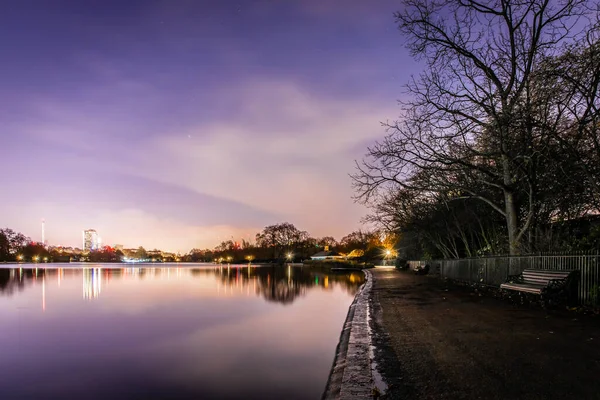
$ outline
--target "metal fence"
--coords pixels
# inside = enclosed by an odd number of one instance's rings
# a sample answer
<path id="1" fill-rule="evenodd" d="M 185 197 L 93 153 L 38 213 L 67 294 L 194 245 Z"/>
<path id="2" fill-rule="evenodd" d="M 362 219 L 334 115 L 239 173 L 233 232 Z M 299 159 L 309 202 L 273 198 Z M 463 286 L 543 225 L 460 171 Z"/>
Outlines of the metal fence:
<path id="1" fill-rule="evenodd" d="M 582 304 L 591 305 L 600 305 L 600 255 L 578 254 L 576 255 L 544 255 L 510 256 L 464 259 L 417 261 L 409 261 L 410 267 L 413 268 L 417 265 L 429 264 L 432 273 L 439 272 L 440 276 L 461 281 L 469 282 L 498 287 L 505 282 L 509 275 L 516 275 L 527 269 L 556 270 L 579 270 L 581 274 L 578 289 L 578 299 Z"/>

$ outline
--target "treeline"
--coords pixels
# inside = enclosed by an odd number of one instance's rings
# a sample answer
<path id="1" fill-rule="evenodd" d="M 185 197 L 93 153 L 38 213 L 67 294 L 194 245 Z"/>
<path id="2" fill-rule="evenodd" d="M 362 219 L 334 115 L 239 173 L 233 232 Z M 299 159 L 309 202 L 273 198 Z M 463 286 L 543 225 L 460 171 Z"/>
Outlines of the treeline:
<path id="1" fill-rule="evenodd" d="M 33 242 L 30 238 L 9 228 L 0 229 L 0 262 L 27 261 L 48 261 L 51 255 L 42 244 Z"/>
<path id="2" fill-rule="evenodd" d="M 300 261 L 307 260 L 313 255 L 327 248 L 333 252 L 349 255 L 359 261 L 380 260 L 388 256 L 388 250 L 393 254 L 397 236 L 390 234 L 386 235 L 379 231 L 355 231 L 343 237 L 339 242 L 334 238 L 329 236 L 318 238 L 311 237 L 306 231 L 299 230 L 292 224 L 285 222 L 266 227 L 255 236 L 255 243 L 251 243 L 244 240 L 239 244 L 232 240 L 224 241 L 213 249 L 194 249 L 181 259 L 185 261 L 198 262 L 229 262 L 233 263 L 250 262 L 271 262 Z"/>
<path id="3" fill-rule="evenodd" d="M 433 257 L 455 258 L 493 254 L 519 254 L 546 251 L 592 250 L 600 247 L 600 226 L 597 216 L 600 212 L 600 16 L 597 2 L 570 0 L 555 2 L 536 0 L 498 2 L 494 1 L 432 2 L 424 0 L 405 0 L 403 11 L 396 13 L 397 23 L 412 54 L 426 64 L 426 69 L 406 85 L 408 100 L 403 102 L 399 120 L 386 124 L 388 135 L 369 149 L 353 177 L 358 199 L 371 207 L 370 221 L 401 236 L 399 247 L 401 256 L 408 258 Z"/>
<path id="4" fill-rule="evenodd" d="M 393 234 L 385 234 L 377 230 L 355 231 L 343 237 L 339 242 L 331 236 L 316 238 L 312 237 L 305 231 L 301 231 L 292 224 L 285 222 L 265 227 L 261 232 L 256 234 L 254 244 L 245 240 L 238 242 L 230 240 L 221 243 L 213 249 L 194 249 L 184 255 L 163 252 L 159 250 L 147 250 L 143 248 L 121 250 L 106 246 L 96 250 L 83 252 L 79 249 L 52 247 L 47 247 L 33 241 L 24 235 L 9 229 L 0 229 L 0 262 L 67 262 L 71 260 L 106 263 L 128 261 L 159 262 L 216 262 L 220 263 L 273 262 L 277 263 L 307 260 L 313 255 L 326 249 L 335 254 L 347 255 L 358 261 L 380 260 L 394 256 L 398 237 Z"/>

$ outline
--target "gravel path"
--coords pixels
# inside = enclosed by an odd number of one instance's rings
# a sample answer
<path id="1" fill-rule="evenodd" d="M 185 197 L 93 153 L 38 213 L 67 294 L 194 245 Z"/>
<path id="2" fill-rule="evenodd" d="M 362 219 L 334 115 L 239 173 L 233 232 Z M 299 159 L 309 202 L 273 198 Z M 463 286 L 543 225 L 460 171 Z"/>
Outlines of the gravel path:
<path id="1" fill-rule="evenodd" d="M 600 318 L 546 311 L 530 307 L 513 305 L 508 302 L 480 295 L 461 288 L 451 287 L 435 277 L 419 276 L 389 268 L 377 268 L 373 270 L 374 281 L 370 299 L 373 318 L 374 340 L 377 346 L 376 360 L 383 375 L 389 386 L 385 398 L 400 399 L 600 399 Z"/>

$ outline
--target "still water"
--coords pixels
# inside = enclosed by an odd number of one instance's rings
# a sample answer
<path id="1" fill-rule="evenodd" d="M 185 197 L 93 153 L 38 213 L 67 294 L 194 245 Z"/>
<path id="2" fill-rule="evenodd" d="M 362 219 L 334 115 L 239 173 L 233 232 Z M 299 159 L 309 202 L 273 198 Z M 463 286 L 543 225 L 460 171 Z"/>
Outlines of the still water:
<path id="1" fill-rule="evenodd" d="M 153 265 L 137 265 L 133 268 L 117 268 L 113 265 L 87 264 L 82 268 L 72 264 L 47 265 L 43 268 L 0 268 L 0 399 L 318 399 L 323 392 L 344 320 L 355 293 L 363 281 L 363 273 L 333 274 L 300 266 L 229 266 L 174 264 L 158 268 Z"/>

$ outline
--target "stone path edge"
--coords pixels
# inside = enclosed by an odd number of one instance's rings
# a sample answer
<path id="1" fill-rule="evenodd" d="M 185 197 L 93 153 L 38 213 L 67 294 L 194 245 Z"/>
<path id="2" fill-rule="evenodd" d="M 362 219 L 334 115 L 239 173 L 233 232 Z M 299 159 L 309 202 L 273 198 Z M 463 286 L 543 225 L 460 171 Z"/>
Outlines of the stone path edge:
<path id="1" fill-rule="evenodd" d="M 364 269 L 365 281 L 359 290 L 350 306 L 340 337 L 332 366 L 325 390 L 322 396 L 322 400 L 373 399 L 374 382 L 372 376 L 370 354 L 371 338 L 369 326 L 369 301 L 373 280 L 372 272 Z"/>

